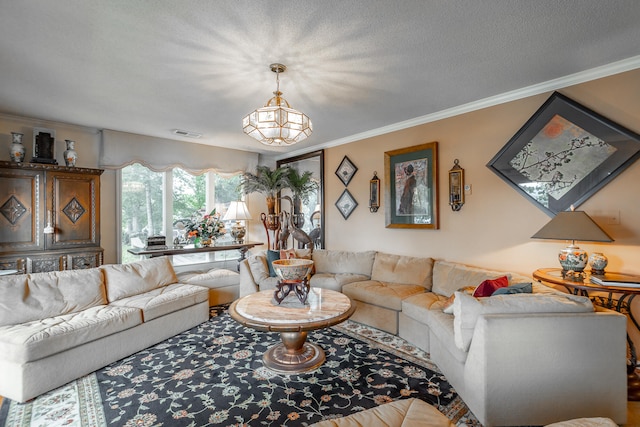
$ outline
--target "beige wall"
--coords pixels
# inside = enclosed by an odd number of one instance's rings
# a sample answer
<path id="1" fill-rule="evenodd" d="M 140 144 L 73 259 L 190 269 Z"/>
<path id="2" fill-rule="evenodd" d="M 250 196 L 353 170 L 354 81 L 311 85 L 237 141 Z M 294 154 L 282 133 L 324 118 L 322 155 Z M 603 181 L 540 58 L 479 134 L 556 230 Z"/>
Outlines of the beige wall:
<path id="1" fill-rule="evenodd" d="M 424 125 L 328 149 L 325 154 L 326 230 L 326 247 L 333 249 L 364 250 L 373 249 L 394 253 L 421 256 L 429 256 L 491 268 L 511 270 L 528 274 L 541 267 L 558 267 L 557 251 L 566 245 L 563 241 L 537 240 L 529 238 L 550 220 L 549 216 L 513 189 L 485 166 L 491 159 L 535 112 L 552 93 L 547 93 Z M 385 205 L 376 213 L 370 213 L 368 207 L 369 180 L 377 170 L 383 187 L 388 184 L 384 178 L 384 151 L 408 147 L 432 141 L 439 142 L 439 180 L 440 228 L 436 230 L 385 228 Z M 609 270 L 640 274 L 640 162 L 636 162 L 578 208 L 586 212 L 616 240 L 612 243 L 602 244 L 579 242 L 579 246 L 588 251 L 601 251 L 610 259 Z M 640 69 L 563 89 L 558 91 L 635 132 L 640 134 Z M 344 220 L 334 204 L 345 188 L 334 172 L 346 154 L 359 169 L 347 188 L 360 204 L 348 219 Z M 466 195 L 466 202 L 460 212 L 453 212 L 448 205 L 448 171 L 457 157 L 465 171 L 465 182 L 472 185 L 472 195 Z M 620 211 L 620 225 L 608 225 L 607 214 Z"/>

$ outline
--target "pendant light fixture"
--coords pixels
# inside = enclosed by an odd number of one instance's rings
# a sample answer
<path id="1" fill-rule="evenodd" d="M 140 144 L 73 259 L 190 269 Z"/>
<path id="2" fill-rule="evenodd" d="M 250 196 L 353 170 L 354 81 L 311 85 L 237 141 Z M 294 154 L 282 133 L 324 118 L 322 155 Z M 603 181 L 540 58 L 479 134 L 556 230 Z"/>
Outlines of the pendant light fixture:
<path id="1" fill-rule="evenodd" d="M 243 118 L 243 131 L 248 135 L 269 146 L 292 145 L 305 139 L 312 133 L 312 124 L 310 119 L 307 115 L 292 108 L 286 100 L 282 97 L 282 93 L 279 88 L 279 74 L 286 70 L 286 66 L 279 63 L 272 63 L 269 68 L 276 74 L 277 88 L 272 98 L 262 107 L 255 110 Z"/>

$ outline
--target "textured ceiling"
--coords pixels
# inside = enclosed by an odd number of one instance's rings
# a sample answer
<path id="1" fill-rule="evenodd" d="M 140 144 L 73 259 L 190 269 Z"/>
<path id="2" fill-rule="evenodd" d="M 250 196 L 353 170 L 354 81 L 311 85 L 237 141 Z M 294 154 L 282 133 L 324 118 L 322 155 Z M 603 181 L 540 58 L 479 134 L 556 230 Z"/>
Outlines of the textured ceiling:
<path id="1" fill-rule="evenodd" d="M 289 68 L 281 77 L 281 91 L 293 107 L 310 115 L 314 125 L 313 136 L 286 151 L 309 151 L 316 146 L 329 146 L 407 122 L 419 122 L 421 118 L 464 105 L 621 61 L 640 67 L 640 3 L 636 0 L 545 0 L 529 1 L 495 0 L 336 0 L 182 0 L 101 0 L 0 0 L 0 112 L 9 114 L 248 150 L 277 156 L 284 151 L 265 147 L 242 133 L 241 118 L 265 103 L 275 89 L 275 76 L 268 67 L 271 62 L 285 63 Z M 175 128 L 204 134 L 200 140 L 180 138 L 170 133 Z"/>

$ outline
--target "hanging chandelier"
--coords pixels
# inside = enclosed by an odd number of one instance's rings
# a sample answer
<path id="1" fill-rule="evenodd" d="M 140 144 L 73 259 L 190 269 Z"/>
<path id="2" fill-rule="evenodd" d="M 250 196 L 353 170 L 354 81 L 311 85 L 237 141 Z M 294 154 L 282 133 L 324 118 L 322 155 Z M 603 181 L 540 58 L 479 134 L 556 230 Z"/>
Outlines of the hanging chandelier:
<path id="1" fill-rule="evenodd" d="M 292 145 L 305 139 L 312 133 L 312 123 L 310 119 L 307 115 L 292 108 L 287 101 L 283 98 L 279 88 L 279 74 L 286 70 L 286 66 L 278 63 L 270 64 L 270 70 L 276 73 L 276 78 L 277 88 L 272 98 L 262 107 L 255 110 L 243 118 L 243 131 L 248 135 L 266 145 Z"/>

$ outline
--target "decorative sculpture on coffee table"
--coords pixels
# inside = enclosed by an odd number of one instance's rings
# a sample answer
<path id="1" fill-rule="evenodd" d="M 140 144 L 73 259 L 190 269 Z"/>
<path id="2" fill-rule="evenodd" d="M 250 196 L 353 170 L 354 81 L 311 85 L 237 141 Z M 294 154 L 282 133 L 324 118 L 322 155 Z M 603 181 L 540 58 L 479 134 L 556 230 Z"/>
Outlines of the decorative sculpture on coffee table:
<path id="1" fill-rule="evenodd" d="M 294 259 L 282 259 L 273 261 L 272 265 L 274 270 L 280 279 L 274 292 L 274 299 L 279 305 L 293 291 L 303 305 L 306 303 L 310 287 L 308 279 L 309 274 L 313 265 L 313 261 L 309 259 Z"/>

